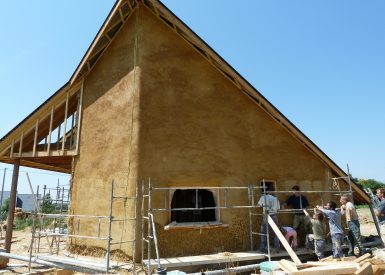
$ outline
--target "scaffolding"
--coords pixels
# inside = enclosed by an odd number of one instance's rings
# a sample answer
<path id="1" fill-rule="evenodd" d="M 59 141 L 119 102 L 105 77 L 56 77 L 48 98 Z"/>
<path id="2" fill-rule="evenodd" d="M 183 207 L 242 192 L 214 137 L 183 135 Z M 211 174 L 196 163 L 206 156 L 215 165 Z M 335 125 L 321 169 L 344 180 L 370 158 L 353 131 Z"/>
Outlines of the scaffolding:
<path id="1" fill-rule="evenodd" d="M 141 260 L 142 265 L 147 272 L 151 275 L 152 269 L 151 260 L 152 246 L 155 247 L 157 270 L 158 274 L 166 271 L 161 265 L 154 218 L 156 212 L 186 211 L 215 210 L 241 209 L 250 210 L 258 208 L 261 208 L 261 206 L 256 205 L 252 194 L 254 194 L 254 189 L 259 189 L 262 187 L 253 185 L 245 186 L 232 186 L 220 187 L 216 186 L 212 187 L 203 186 L 185 187 L 153 187 L 150 178 L 146 187 L 144 181 L 142 183 L 142 205 L 141 209 L 142 223 L 141 225 L 142 233 L 141 239 L 142 243 Z M 196 190 L 195 203 L 195 207 L 172 208 L 167 199 L 170 192 L 181 189 L 186 189 Z M 216 190 L 223 195 L 223 206 L 201 207 L 200 208 L 197 194 L 199 189 Z M 229 205 L 228 202 L 229 190 L 247 191 L 248 197 L 249 197 L 247 205 Z M 159 193 L 163 191 L 163 207 L 159 208 L 153 208 L 152 203 L 152 197 L 155 193 Z M 253 243 L 251 231 L 250 232 L 250 242 L 251 250 L 253 250 Z M 145 255 L 147 252 L 147 262 L 145 262 Z M 147 251 L 145 254 L 145 248 L 147 245 Z M 147 223 L 147 230 L 145 226 Z"/>
<path id="2" fill-rule="evenodd" d="M 133 259 L 132 264 L 132 273 L 136 271 L 135 261 L 137 254 L 136 247 L 137 241 L 136 237 L 138 202 L 138 180 L 136 183 L 134 196 L 118 196 L 115 192 L 115 184 L 113 180 L 111 186 L 108 215 L 101 216 L 95 215 L 73 215 L 68 212 L 70 200 L 68 188 L 59 184 L 54 188 L 43 187 L 41 194 L 38 186 L 36 197 L 36 209 L 33 216 L 32 236 L 28 260 L 30 268 L 32 263 L 47 262 L 56 267 L 65 264 L 67 269 L 79 271 L 87 271 L 108 272 L 123 265 L 111 264 L 111 246 L 122 244 L 132 244 Z M 246 186 L 193 186 L 189 187 L 183 186 L 159 187 L 153 186 L 149 178 L 148 182 L 142 181 L 141 196 L 141 265 L 150 275 L 152 271 L 152 263 L 156 263 L 158 273 L 165 272 L 161 265 L 155 221 L 156 213 L 161 212 L 215 210 L 217 218 L 220 222 L 220 210 L 227 211 L 233 209 L 243 209 L 248 211 L 250 252 L 257 251 L 255 244 L 255 236 L 267 239 L 267 253 L 263 253 L 270 261 L 271 257 L 269 225 L 264 234 L 261 225 L 261 232 L 255 227 L 259 223 L 267 223 L 268 215 L 284 213 L 286 214 L 299 212 L 294 209 L 280 209 L 273 213 L 268 206 L 266 195 L 270 193 L 275 195 L 286 194 L 291 191 L 267 190 L 266 182 L 262 179 L 261 184 L 250 184 Z M 65 258 L 60 255 L 61 248 L 60 243 L 63 238 L 70 239 L 90 239 L 105 242 L 106 256 L 103 264 L 95 262 L 91 263 L 79 260 Z M 329 190 L 314 191 L 316 190 L 297 191 L 301 194 L 321 194 L 322 207 L 324 203 L 324 194 L 337 195 L 353 194 L 350 177 L 328 178 Z M 190 207 L 173 207 L 171 203 L 171 193 L 181 189 L 192 189 L 196 191 L 195 200 L 195 205 Z M 132 226 L 133 238 L 125 240 L 113 238 L 111 229 L 113 222 L 130 222 Z M 113 215 L 114 201 L 131 201 L 134 211 L 133 217 L 117 217 Z M 199 189 L 214 190 L 218 196 L 218 203 L 209 207 L 202 207 L 198 200 L 198 193 Z M 93 220 L 97 227 L 97 233 L 92 236 L 82 234 L 81 225 L 84 219 Z M 247 198 L 244 203 L 231 204 L 231 197 L 237 192 L 242 192 Z M 158 204 L 159 198 L 163 197 L 163 206 L 162 202 L 154 207 L 152 203 L 152 197 L 156 194 Z M 342 179 L 350 185 L 344 190 L 337 184 Z M 53 213 L 46 213 L 48 200 L 54 207 Z M 258 203 L 256 199 L 260 195 L 264 196 L 264 204 Z M 101 227 L 106 225 L 108 234 L 102 234 Z M 48 228 L 46 221 L 50 221 L 54 228 Z M 150 259 L 155 249 L 156 260 Z M 72 223 L 72 229 L 68 230 L 68 223 Z M 9 258 L 17 256 L 8 254 Z M 41 255 L 42 251 L 49 255 Z M 46 242 L 47 246 L 42 246 Z"/>
<path id="3" fill-rule="evenodd" d="M 131 244 L 133 253 L 131 272 L 136 275 L 136 267 L 135 263 L 136 251 L 136 235 L 137 219 L 138 197 L 138 185 L 136 181 L 134 196 L 120 196 L 115 193 L 116 185 L 112 180 L 109 201 L 108 215 L 81 215 L 69 214 L 68 210 L 70 201 L 69 190 L 59 185 L 55 188 L 48 188 L 44 185 L 41 199 L 39 192 L 39 187 L 37 187 L 36 199 L 36 208 L 32 215 L 32 225 L 31 240 L 28 257 L 21 256 L 9 253 L 0 252 L 0 256 L 8 258 L 16 259 L 28 262 L 30 271 L 32 263 L 42 264 L 54 267 L 89 273 L 108 273 L 112 270 L 120 267 L 127 266 L 127 263 L 117 264 L 111 264 L 111 246 L 116 245 Z M 104 263 L 75 259 L 60 255 L 60 244 L 62 238 L 75 240 L 82 239 L 101 241 L 105 243 L 106 252 Z M 130 223 L 133 234 L 133 239 L 120 239 L 112 236 L 112 224 L 116 222 Z M 133 217 L 121 217 L 113 214 L 114 204 L 118 201 L 124 201 L 125 205 L 129 200 L 133 207 L 134 213 Z M 98 223 L 97 234 L 93 235 L 82 234 L 81 225 L 84 220 L 92 220 Z M 102 233 L 102 226 L 107 227 L 107 234 Z M 47 246 L 43 246 L 41 240 L 44 239 L 47 241 Z M 71 230 L 68 229 L 69 224 L 73 224 Z M 53 225 L 53 228 L 48 228 L 47 224 Z"/>
<path id="4" fill-rule="evenodd" d="M 156 258 L 155 262 L 159 273 L 164 271 L 161 265 L 154 218 L 156 212 L 189 211 L 203 210 L 242 209 L 248 210 L 250 251 L 256 251 L 254 239 L 256 235 L 267 239 L 267 252 L 265 255 L 271 262 L 271 255 L 269 226 L 265 233 L 261 232 L 263 224 L 260 231 L 255 230 L 255 225 L 263 219 L 262 223 L 267 223 L 268 216 L 279 214 L 287 214 L 298 213 L 298 209 L 282 209 L 272 212 L 268 205 L 266 195 L 269 193 L 276 196 L 280 194 L 286 194 L 292 191 L 267 191 L 266 180 L 262 180 L 261 185 L 235 186 L 230 186 L 222 187 L 214 186 L 164 187 L 158 187 L 152 186 L 151 179 L 149 179 L 147 185 L 142 180 L 142 200 L 141 213 L 142 219 L 141 228 L 142 233 L 141 240 L 142 244 L 141 257 L 142 266 L 147 270 L 148 274 L 151 274 L 152 268 L 151 260 L 152 246 L 155 250 Z M 173 208 L 169 197 L 170 192 L 181 189 L 192 189 L 197 191 L 200 189 L 213 190 L 217 190 L 224 200 L 221 204 L 211 207 L 200 207 L 197 194 L 195 197 L 195 207 Z M 299 195 L 308 194 L 321 194 L 321 206 L 324 207 L 324 194 L 330 194 L 331 199 L 333 195 L 351 195 L 353 194 L 350 176 L 334 178 L 327 179 L 331 190 L 312 190 L 298 191 Z M 247 205 L 228 205 L 229 190 L 246 190 L 248 195 Z M 163 201 L 164 207 L 153 207 L 152 202 L 152 196 L 156 193 L 160 193 L 163 192 Z M 330 183 L 335 182 L 340 180 L 344 180 L 348 188 L 347 190 L 343 190 L 340 185 L 333 188 Z M 264 198 L 264 205 L 258 205 L 256 198 L 256 191 L 257 189 Z M 315 208 L 304 208 L 308 211 L 313 211 Z M 255 211 L 262 208 L 262 213 Z"/>

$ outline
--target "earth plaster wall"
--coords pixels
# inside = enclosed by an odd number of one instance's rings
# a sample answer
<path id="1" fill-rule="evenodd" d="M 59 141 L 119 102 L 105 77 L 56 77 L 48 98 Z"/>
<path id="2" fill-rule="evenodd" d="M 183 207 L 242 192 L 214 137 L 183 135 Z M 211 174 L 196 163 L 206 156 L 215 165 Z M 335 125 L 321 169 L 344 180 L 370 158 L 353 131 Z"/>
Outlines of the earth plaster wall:
<path id="1" fill-rule="evenodd" d="M 119 183 L 119 194 L 133 195 L 136 178 L 145 179 L 150 177 L 154 185 L 169 187 L 246 186 L 259 183 L 262 179 L 276 180 L 278 190 L 289 190 L 293 184 L 299 184 L 303 190 L 326 190 L 328 168 L 261 109 L 242 93 L 165 24 L 159 20 L 145 8 L 140 7 L 137 28 L 138 38 L 137 65 L 134 70 L 134 14 L 125 25 L 118 36 L 86 79 L 84 85 L 84 102 L 79 156 L 75 159 L 71 212 L 77 214 L 108 215 L 109 193 L 112 179 Z M 203 254 L 212 252 L 250 250 L 248 212 L 244 210 L 220 210 L 217 214 L 219 220 L 228 226 L 220 228 L 163 230 L 170 221 L 170 215 L 164 212 L 155 214 L 161 257 Z M 132 228 L 129 224 L 117 223 L 113 225 L 112 235 L 114 239 L 127 240 L 133 237 Z M 114 204 L 114 216 L 133 217 L 133 204 L 120 201 Z M 247 191 L 231 191 L 228 196 L 228 205 L 246 205 L 248 200 Z M 80 226 L 80 235 L 94 235 L 98 232 L 96 221 Z M 75 241 L 71 244 L 106 247 L 106 242 L 88 240 Z M 164 193 L 154 193 L 153 207 L 164 207 Z M 112 246 L 112 250 L 119 249 L 132 256 L 130 245 Z M 280 215 L 281 224 L 291 224 L 292 215 Z M 308 195 L 312 205 L 321 203 L 320 195 Z M 217 193 L 217 205 L 223 205 L 223 194 Z M 140 222 L 137 227 L 137 239 L 141 239 Z M 107 233 L 107 225 L 102 224 L 102 235 Z M 288 196 L 281 193 L 278 198 L 282 201 Z M 172 194 L 166 194 L 168 204 Z M 259 222 L 255 221 L 255 231 L 259 226 Z M 142 247 L 138 241 L 137 252 Z M 72 228 L 76 231 L 76 219 Z"/>
<path id="2" fill-rule="evenodd" d="M 170 187 L 241 186 L 256 184 L 263 179 L 277 180 L 277 190 L 290 190 L 293 184 L 299 184 L 303 190 L 327 190 L 327 180 L 328 170 L 326 166 L 261 109 L 242 93 L 165 24 L 152 15 L 148 10 L 142 10 L 140 24 L 143 35 L 140 41 L 140 65 L 142 72 L 140 109 L 141 113 L 139 144 L 139 175 L 144 178 L 151 177 L 154 186 Z M 165 212 L 155 213 L 161 257 L 203 254 L 221 251 L 250 250 L 249 238 L 248 215 L 247 210 L 221 210 L 219 220 L 229 227 L 206 229 L 185 229 L 163 230 L 164 226 L 170 222 L 170 214 Z M 247 192 L 239 192 L 231 191 L 228 196 L 228 205 L 247 205 Z M 164 207 L 164 192 L 153 195 L 153 207 Z M 292 214 L 286 214 L 279 217 L 281 224 L 292 225 Z M 317 195 L 307 195 L 312 205 L 321 204 L 321 197 Z M 279 198 L 282 202 L 287 198 L 287 194 L 279 194 Z M 220 194 L 218 200 L 223 206 L 223 194 Z M 171 195 L 166 196 L 169 204 Z M 258 221 L 254 227 L 259 228 Z"/>
<path id="3" fill-rule="evenodd" d="M 85 80 L 84 87 L 82 122 L 79 155 L 75 160 L 72 192 L 71 213 L 79 215 L 109 215 L 111 183 L 115 181 L 115 196 L 134 196 L 134 186 L 137 176 L 136 171 L 137 139 L 138 103 L 140 71 L 139 67 L 134 68 L 134 22 L 127 22 L 116 39 L 110 46 Z M 72 224 L 72 233 L 88 236 L 98 236 L 98 219 L 81 219 L 78 232 L 78 219 L 73 219 Z M 133 239 L 132 222 L 113 222 L 112 227 L 113 242 Z M 113 204 L 113 214 L 115 218 L 133 217 L 133 200 L 124 201 L 116 199 Z M 106 247 L 106 241 L 72 239 L 70 245 L 81 245 Z M 120 249 L 132 255 L 130 244 L 123 245 L 112 245 L 111 250 Z M 104 237 L 108 235 L 107 220 L 102 220 L 100 235 Z"/>

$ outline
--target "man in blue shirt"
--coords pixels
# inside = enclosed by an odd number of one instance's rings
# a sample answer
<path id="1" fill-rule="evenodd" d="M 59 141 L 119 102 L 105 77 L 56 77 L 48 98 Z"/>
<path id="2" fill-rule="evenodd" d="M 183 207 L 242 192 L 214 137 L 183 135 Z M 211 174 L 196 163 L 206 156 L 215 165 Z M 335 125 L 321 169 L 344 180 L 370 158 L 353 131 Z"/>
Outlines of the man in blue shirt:
<path id="1" fill-rule="evenodd" d="M 293 228 L 299 233 L 300 227 L 303 226 L 305 232 L 304 236 L 311 233 L 311 224 L 309 220 L 305 215 L 303 211 L 303 209 L 307 210 L 306 209 L 309 205 L 308 199 L 304 196 L 305 195 L 300 194 L 300 189 L 298 185 L 296 185 L 292 187 L 293 195 L 289 197 L 283 205 L 284 206 L 291 206 L 294 210 Z"/>
<path id="2" fill-rule="evenodd" d="M 328 218 L 329 222 L 330 233 L 331 235 L 333 247 L 333 258 L 340 258 L 344 257 L 344 255 L 342 249 L 342 245 L 344 241 L 344 234 L 343 229 L 341 225 L 341 216 L 340 209 L 338 209 L 336 203 L 332 201 L 328 203 L 327 203 L 325 207 L 326 208 L 319 207 L 321 206 L 316 206 L 317 209 L 323 212 L 326 217 Z"/>

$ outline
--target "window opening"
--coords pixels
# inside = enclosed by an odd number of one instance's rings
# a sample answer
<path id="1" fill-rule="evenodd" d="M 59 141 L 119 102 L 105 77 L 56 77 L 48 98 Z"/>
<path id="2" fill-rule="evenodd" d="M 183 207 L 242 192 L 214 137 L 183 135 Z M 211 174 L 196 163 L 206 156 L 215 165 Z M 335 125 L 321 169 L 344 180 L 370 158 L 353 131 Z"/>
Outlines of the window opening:
<path id="1" fill-rule="evenodd" d="M 176 189 L 172 197 L 171 206 L 172 209 L 185 208 L 199 208 L 216 207 L 216 205 L 213 192 L 205 189 L 188 189 L 184 190 L 180 189 Z M 216 221 L 216 216 L 215 209 L 205 209 L 203 210 L 198 209 L 194 210 L 171 210 L 171 222 L 183 223 L 188 222 L 203 222 Z"/>
<path id="2" fill-rule="evenodd" d="M 276 188 L 276 181 L 270 180 L 265 180 L 263 184 L 263 181 L 260 181 L 261 193 L 264 193 L 263 187 L 265 183 L 266 191 L 274 191 L 278 190 Z"/>

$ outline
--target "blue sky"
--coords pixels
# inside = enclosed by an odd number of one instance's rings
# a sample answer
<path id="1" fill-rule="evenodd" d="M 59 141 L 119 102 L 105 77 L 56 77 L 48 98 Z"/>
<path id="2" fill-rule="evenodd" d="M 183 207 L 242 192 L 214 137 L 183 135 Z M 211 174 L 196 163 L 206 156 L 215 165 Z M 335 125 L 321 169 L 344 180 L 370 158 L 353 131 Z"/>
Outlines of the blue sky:
<path id="1" fill-rule="evenodd" d="M 165 4 L 226 60 L 344 170 L 348 162 L 352 174 L 360 178 L 374 178 L 385 182 L 385 125 L 385 2 L 381 0 L 364 1 L 352 0 L 331 1 L 281 0 L 247 0 L 241 1 L 219 0 L 164 0 Z M 37 1 L 0 1 L 0 80 L 1 86 L 0 137 L 6 133 L 66 82 L 74 71 L 115 1 L 73 0 L 59 1 L 41 0 Z M 68 177 L 30 170 L 34 183 L 56 184 L 58 176 L 64 183 Z M 25 181 L 21 175 L 21 190 L 27 191 Z M 10 166 L 0 165 L 0 169 Z"/>

